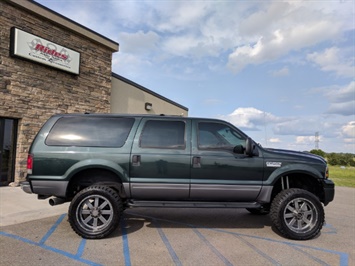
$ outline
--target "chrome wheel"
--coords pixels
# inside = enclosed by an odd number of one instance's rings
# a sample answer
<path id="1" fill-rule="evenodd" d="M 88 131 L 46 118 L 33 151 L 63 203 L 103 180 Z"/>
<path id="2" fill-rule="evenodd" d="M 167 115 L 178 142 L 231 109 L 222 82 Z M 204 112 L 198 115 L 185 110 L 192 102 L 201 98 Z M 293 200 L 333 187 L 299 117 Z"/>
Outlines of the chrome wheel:
<path id="1" fill-rule="evenodd" d="M 68 215 L 68 219 L 71 226 L 76 233 L 81 236 L 88 239 L 98 239 L 106 237 L 114 231 L 119 224 L 120 219 L 122 215 L 123 207 L 122 202 L 117 192 L 113 189 L 109 187 L 101 185 L 93 185 L 82 190 L 74 197 L 69 207 Z"/>
<path id="2" fill-rule="evenodd" d="M 317 220 L 318 214 L 317 210 L 313 203 L 308 200 L 304 198 L 296 198 L 289 202 L 284 210 L 284 216 L 283 214 L 285 224 L 287 225 L 289 229 L 297 233 L 304 233 L 309 231 L 313 229 L 316 224 Z"/>
<path id="3" fill-rule="evenodd" d="M 308 191 L 297 188 L 292 188 L 281 191 L 274 199 L 271 204 L 270 217 L 274 225 L 282 235 L 288 238 L 296 240 L 307 240 L 316 237 L 320 232 L 323 226 L 325 220 L 324 215 L 324 209 L 317 196 Z"/>
<path id="4" fill-rule="evenodd" d="M 113 208 L 109 200 L 102 196 L 98 195 L 91 195 L 93 196 L 88 196 L 81 201 L 78 206 L 76 214 L 77 220 L 79 225 L 84 228 L 93 232 L 102 230 L 110 224 L 113 218 Z"/>

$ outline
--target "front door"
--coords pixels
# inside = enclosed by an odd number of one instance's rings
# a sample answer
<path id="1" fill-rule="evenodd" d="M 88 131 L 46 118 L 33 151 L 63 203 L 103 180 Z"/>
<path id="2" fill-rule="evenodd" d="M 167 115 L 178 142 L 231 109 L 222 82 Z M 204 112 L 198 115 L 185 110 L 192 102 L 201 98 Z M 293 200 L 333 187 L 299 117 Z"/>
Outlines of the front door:
<path id="1" fill-rule="evenodd" d="M 0 118 L 0 185 L 7 185 L 14 181 L 14 177 L 15 155 L 16 146 L 17 132 L 17 120 L 5 118 Z"/>
<path id="2" fill-rule="evenodd" d="M 254 201 L 257 197 L 261 189 L 263 173 L 263 158 L 257 155 L 250 157 L 240 152 L 235 152 L 234 147 L 238 146 L 240 151 L 246 146 L 246 136 L 230 125 L 222 122 L 194 121 L 192 159 L 190 200 L 197 200 L 234 201 Z"/>

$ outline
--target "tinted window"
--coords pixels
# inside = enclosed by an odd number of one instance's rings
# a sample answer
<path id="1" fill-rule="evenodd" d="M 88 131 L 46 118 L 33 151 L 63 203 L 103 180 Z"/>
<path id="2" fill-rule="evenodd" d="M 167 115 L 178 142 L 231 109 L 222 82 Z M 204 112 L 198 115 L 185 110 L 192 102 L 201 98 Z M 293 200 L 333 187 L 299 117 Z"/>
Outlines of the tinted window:
<path id="1" fill-rule="evenodd" d="M 144 148 L 149 148 L 153 147 L 156 148 L 162 148 L 185 149 L 185 138 L 184 140 L 185 132 L 185 123 L 181 121 L 170 121 L 154 120 L 150 120 L 145 124 L 140 140 L 140 146 Z"/>
<path id="2" fill-rule="evenodd" d="M 240 135 L 237 131 L 225 124 L 203 122 L 198 124 L 198 147 L 201 149 L 222 149 L 220 148 L 232 149 L 238 145 L 242 145 L 245 147 L 246 142 L 244 137 Z"/>
<path id="3" fill-rule="evenodd" d="M 113 118 L 91 117 L 63 117 L 57 121 L 51 130 L 46 140 L 46 145 L 67 146 L 77 146 L 100 147 L 122 147 L 124 144 L 128 136 L 134 122 L 134 118 Z"/>

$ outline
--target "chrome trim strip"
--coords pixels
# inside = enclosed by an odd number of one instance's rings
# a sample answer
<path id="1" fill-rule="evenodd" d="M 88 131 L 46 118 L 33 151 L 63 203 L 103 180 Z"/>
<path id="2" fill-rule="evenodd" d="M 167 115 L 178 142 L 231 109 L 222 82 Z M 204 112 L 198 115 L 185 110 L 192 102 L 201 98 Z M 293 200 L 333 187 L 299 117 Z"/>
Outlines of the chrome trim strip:
<path id="1" fill-rule="evenodd" d="M 261 189 L 260 185 L 255 186 L 245 185 L 231 185 L 209 184 L 191 184 L 190 199 L 198 199 L 202 200 L 206 199 L 213 200 L 217 200 L 240 201 L 254 201 L 257 197 Z"/>
<path id="2" fill-rule="evenodd" d="M 131 197 L 138 199 L 187 199 L 189 196 L 189 184 L 180 184 L 158 183 L 131 183 Z"/>

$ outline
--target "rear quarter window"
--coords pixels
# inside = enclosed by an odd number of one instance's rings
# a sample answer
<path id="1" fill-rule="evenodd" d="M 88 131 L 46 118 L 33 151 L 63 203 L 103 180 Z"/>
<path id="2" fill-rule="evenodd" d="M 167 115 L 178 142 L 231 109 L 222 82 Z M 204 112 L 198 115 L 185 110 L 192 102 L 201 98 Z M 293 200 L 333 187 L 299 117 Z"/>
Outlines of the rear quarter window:
<path id="1" fill-rule="evenodd" d="M 127 139 L 134 122 L 134 118 L 121 118 L 89 117 L 63 117 L 56 122 L 49 133 L 46 139 L 46 145 L 53 146 L 74 146 L 97 147 L 122 147 Z"/>

